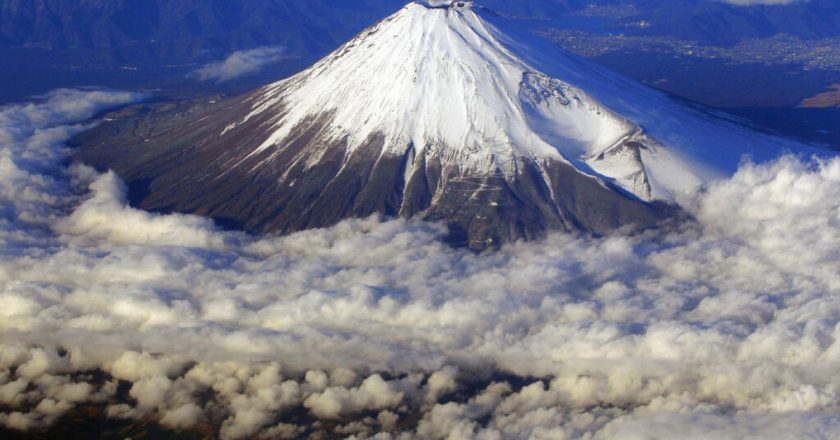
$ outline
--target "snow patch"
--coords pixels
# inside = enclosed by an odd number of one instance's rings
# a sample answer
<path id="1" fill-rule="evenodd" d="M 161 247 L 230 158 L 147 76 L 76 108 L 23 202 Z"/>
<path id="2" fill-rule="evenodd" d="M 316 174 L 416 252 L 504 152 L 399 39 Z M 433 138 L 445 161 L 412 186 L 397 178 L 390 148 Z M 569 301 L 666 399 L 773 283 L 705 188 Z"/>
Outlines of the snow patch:
<path id="1" fill-rule="evenodd" d="M 326 141 L 346 140 L 348 157 L 374 135 L 384 138 L 384 153 L 403 157 L 413 145 L 418 156 L 425 150 L 441 159 L 441 163 L 466 172 L 492 174 L 501 169 L 509 180 L 515 176 L 519 159 L 540 164 L 550 159 L 568 162 L 583 173 L 613 183 L 644 200 L 658 199 L 677 200 L 691 196 L 709 183 L 734 172 L 746 153 L 761 161 L 775 158 L 785 149 L 801 150 L 797 144 L 758 134 L 677 103 L 662 94 L 587 63 L 552 46 L 522 36 L 505 21 L 465 1 L 422 1 L 409 4 L 401 11 L 370 28 L 304 72 L 261 89 L 243 122 L 268 112 L 269 135 L 248 157 L 272 148 L 283 148 L 298 125 L 322 115 L 330 115 Z M 323 152 L 313 151 L 313 159 Z"/>

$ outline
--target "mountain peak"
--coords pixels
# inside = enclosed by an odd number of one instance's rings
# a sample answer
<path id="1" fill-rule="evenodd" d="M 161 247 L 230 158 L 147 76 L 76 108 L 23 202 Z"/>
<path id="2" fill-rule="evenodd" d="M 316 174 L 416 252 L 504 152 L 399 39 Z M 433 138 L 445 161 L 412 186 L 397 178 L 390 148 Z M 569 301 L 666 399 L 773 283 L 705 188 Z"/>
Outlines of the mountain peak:
<path id="1" fill-rule="evenodd" d="M 757 160 L 775 156 L 790 144 L 754 133 L 699 110 L 682 106 L 664 95 L 566 53 L 514 27 L 497 15 L 482 13 L 469 1 L 426 1 L 414 3 L 366 30 L 304 72 L 241 97 L 175 114 L 160 111 L 142 122 L 155 137 L 107 144 L 120 149 L 120 155 L 86 148 L 81 157 L 144 185 L 142 207 L 206 214 L 251 231 L 290 231 L 332 225 L 347 217 L 364 217 L 376 213 L 445 222 L 455 241 L 479 249 L 516 239 L 538 237 L 550 229 L 605 233 L 620 227 L 649 227 L 675 214 L 671 202 L 693 197 L 706 183 L 735 170 L 745 154 Z"/>
<path id="2" fill-rule="evenodd" d="M 418 0 L 411 3 L 422 6 L 428 9 L 468 9 L 474 7 L 474 1 L 442 0 Z"/>
<path id="3" fill-rule="evenodd" d="M 434 9 L 446 6 L 447 13 L 428 12 L 428 4 L 418 3 L 369 29 L 297 77 L 270 86 L 264 90 L 264 101 L 245 120 L 252 118 L 278 102 L 288 103 L 285 111 L 274 111 L 274 133 L 253 151 L 254 156 L 283 143 L 297 126 L 313 114 L 330 113 L 332 122 L 328 137 L 347 140 L 347 151 L 351 153 L 375 136 L 382 136 L 388 154 L 403 155 L 410 147 L 422 154 L 428 148 L 450 165 L 469 172 L 516 174 L 518 159 L 580 161 L 583 156 L 598 154 L 640 131 L 639 127 L 605 108 L 583 91 L 567 83 L 548 77 L 504 46 L 502 33 L 475 13 L 448 14 L 448 8 L 460 8 L 468 2 L 433 2 Z M 634 163 L 635 168 L 626 170 L 631 176 L 615 176 L 627 182 L 626 189 L 644 200 L 651 197 L 649 185 L 638 175 L 640 164 Z"/>

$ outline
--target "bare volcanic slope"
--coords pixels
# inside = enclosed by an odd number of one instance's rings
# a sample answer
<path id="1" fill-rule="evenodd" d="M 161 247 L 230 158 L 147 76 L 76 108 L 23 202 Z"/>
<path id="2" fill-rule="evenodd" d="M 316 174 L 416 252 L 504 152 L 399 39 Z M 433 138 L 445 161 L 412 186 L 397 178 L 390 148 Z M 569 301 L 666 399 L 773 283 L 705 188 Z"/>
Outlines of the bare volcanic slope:
<path id="1" fill-rule="evenodd" d="M 675 214 L 674 201 L 692 196 L 709 181 L 734 171 L 745 153 L 760 161 L 792 147 L 696 109 L 684 107 L 664 95 L 581 60 L 516 29 L 495 14 L 470 2 L 413 2 L 394 15 L 368 29 L 306 71 L 242 97 L 196 104 L 170 104 L 127 109 L 75 141 L 82 146 L 76 157 L 100 168 L 111 168 L 130 183 L 137 205 L 148 210 L 197 213 L 255 232 L 288 232 L 331 225 L 349 217 L 362 217 L 377 213 L 446 222 L 455 242 L 479 249 L 520 238 L 536 238 L 551 230 L 603 233 L 622 227 L 649 227 Z"/>

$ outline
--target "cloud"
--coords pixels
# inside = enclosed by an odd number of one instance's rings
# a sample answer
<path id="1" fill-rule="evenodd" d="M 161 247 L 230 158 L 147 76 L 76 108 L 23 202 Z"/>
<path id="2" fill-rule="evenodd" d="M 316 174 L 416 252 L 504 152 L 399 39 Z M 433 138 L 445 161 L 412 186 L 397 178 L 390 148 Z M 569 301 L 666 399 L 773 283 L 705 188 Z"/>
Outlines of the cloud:
<path id="1" fill-rule="evenodd" d="M 0 108 L 0 408 L 0 424 L 17 430 L 48 426 L 80 405 L 101 409 L 102 417 L 156 422 L 179 431 L 219 426 L 223 438 L 245 438 L 256 435 L 291 439 L 304 433 L 383 438 L 546 438 L 653 439 L 677 431 L 689 438 L 770 438 L 792 432 L 815 438 L 838 438 L 840 338 L 840 161 L 785 157 L 768 164 L 746 164 L 730 179 L 713 185 L 691 210 L 697 222 L 673 231 L 599 238 L 553 234 L 543 241 L 511 244 L 494 253 L 477 255 L 442 245 L 442 226 L 406 220 L 355 219 L 327 229 L 258 238 L 216 229 L 209 221 L 191 216 L 160 216 L 138 211 L 125 204 L 125 187 L 113 173 L 98 174 L 85 166 L 62 167 L 69 153 L 63 141 L 86 126 L 82 121 L 104 108 L 138 99 L 136 95 L 89 91 L 60 91 L 34 103 Z"/>
<path id="2" fill-rule="evenodd" d="M 369 377 L 358 388 L 332 387 L 328 388 L 321 392 L 312 395 L 304 401 L 304 406 L 311 410 L 313 414 L 319 417 L 329 419 L 348 414 L 357 414 L 369 410 L 378 410 L 396 407 L 403 402 L 404 394 L 392 383 L 386 382 L 380 375 L 376 374 Z"/>
<path id="3" fill-rule="evenodd" d="M 89 186 L 91 193 L 90 197 L 74 210 L 72 214 L 56 223 L 55 229 L 70 237 L 80 237 L 84 239 L 115 244 L 151 244 L 220 249 L 226 246 L 225 237 L 217 232 L 212 220 L 193 216 L 173 215 L 164 216 L 151 214 L 130 208 L 127 201 L 125 184 L 113 173 L 109 172 L 93 180 Z M 77 169 L 76 173 L 90 173 L 89 169 Z"/>
<path id="4" fill-rule="evenodd" d="M 267 65 L 275 62 L 279 60 L 283 57 L 285 50 L 279 47 L 264 47 L 254 49 L 234 52 L 223 61 L 211 63 L 193 72 L 193 74 L 203 81 L 212 80 L 218 83 L 229 81 L 236 78 L 257 72 Z"/>

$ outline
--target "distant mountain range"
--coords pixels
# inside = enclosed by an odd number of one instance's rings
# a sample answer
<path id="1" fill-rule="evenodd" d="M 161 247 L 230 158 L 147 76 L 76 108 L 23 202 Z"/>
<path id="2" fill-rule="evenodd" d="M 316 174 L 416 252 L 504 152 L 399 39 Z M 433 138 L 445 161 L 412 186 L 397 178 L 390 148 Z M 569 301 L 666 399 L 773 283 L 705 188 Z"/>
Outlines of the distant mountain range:
<path id="1" fill-rule="evenodd" d="M 718 0 L 619 0 L 618 2 L 599 1 L 603 4 L 634 4 L 639 14 L 628 18 L 646 20 L 650 26 L 639 29 L 636 33 L 656 35 L 665 35 L 704 42 L 708 44 L 730 44 L 746 38 L 755 38 L 766 37 L 781 33 L 793 35 L 806 39 L 831 37 L 840 35 L 840 2 L 833 0 L 821 0 L 795 1 L 788 4 L 737 6 Z"/>
<path id="2" fill-rule="evenodd" d="M 220 59 L 235 51 L 267 46 L 282 47 L 295 62 L 286 62 L 287 71 L 279 69 L 280 73 L 287 74 L 323 56 L 360 30 L 404 6 L 406 0 L 32 0 L 0 0 L 0 52 L 6 60 L 19 60 L 33 67 L 43 65 L 55 69 L 62 64 L 71 65 L 78 60 L 101 67 L 141 64 L 146 70 L 159 66 L 192 66 Z M 481 4 L 534 30 L 574 27 L 601 34 L 667 36 L 718 45 L 733 44 L 745 38 L 765 37 L 783 33 L 803 38 L 820 38 L 840 36 L 840 2 L 833 0 L 813 0 L 773 6 L 736 6 L 716 0 L 530 0 L 526 1 L 482 0 Z"/>
<path id="3" fill-rule="evenodd" d="M 283 0 L 78 0 L 62 1 L 40 0 L 2 0 L 0 10 L 0 46 L 41 48 L 54 50 L 83 49 L 110 50 L 116 62 L 148 59 L 189 61 L 211 59 L 236 50 L 268 45 L 279 45 L 300 53 L 314 53 L 328 49 L 400 5 L 401 1 L 363 0 L 354 1 L 322 0 L 293 1 Z"/>
<path id="4" fill-rule="evenodd" d="M 373 22 L 395 11 L 405 4 L 403 0 L 202 0 L 0 0 L 0 47 L 33 47 L 53 49 L 113 49 L 117 58 L 127 59 L 188 57 L 195 59 L 216 56 L 235 50 L 263 45 L 280 45 L 317 56 Z M 742 7 L 714 0 L 536 0 L 520 1 L 484 0 L 482 4 L 512 18 L 536 21 L 535 26 L 571 15 L 595 17 L 603 28 L 615 30 L 636 22 L 645 21 L 645 26 L 626 28 L 627 32 L 695 39 L 717 44 L 783 33 L 809 38 L 816 38 L 840 35 L 840 2 L 832 0 L 815 0 L 795 2 L 787 5 Z"/>

